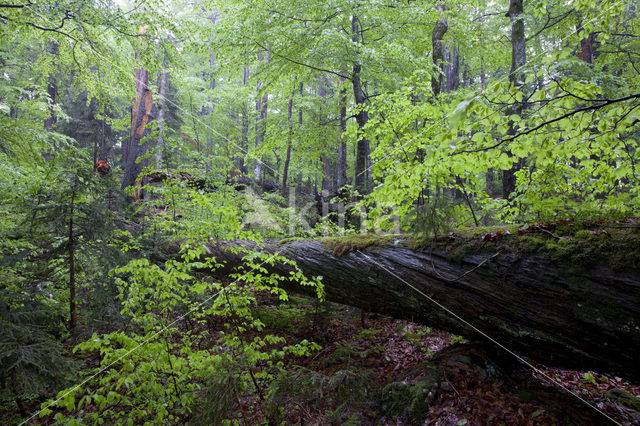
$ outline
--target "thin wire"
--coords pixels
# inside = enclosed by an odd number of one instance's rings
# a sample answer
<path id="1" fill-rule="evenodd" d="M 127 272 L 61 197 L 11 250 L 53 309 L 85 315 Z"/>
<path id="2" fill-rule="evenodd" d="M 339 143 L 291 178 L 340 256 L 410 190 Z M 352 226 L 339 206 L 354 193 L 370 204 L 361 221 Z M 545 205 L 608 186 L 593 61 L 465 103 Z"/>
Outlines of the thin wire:
<path id="1" fill-rule="evenodd" d="M 245 274 L 207 298 L 189 311 L 176 319 L 172 322 L 150 336 L 137 346 L 127 352 L 94 374 L 77 385 L 54 401 L 50 402 L 43 408 L 38 411 L 20 424 L 22 426 L 51 406 L 55 404 L 88 382 L 104 372 L 118 362 L 148 343 L 156 337 L 178 322 L 183 320 L 196 310 L 201 308 L 205 304 L 218 295 L 230 287 L 246 277 L 255 270 L 261 267 L 279 255 L 278 251 L 260 264 L 253 267 L 247 272 Z"/>
<path id="2" fill-rule="evenodd" d="M 563 384 L 557 382 L 544 372 L 536 367 L 528 361 L 505 346 L 492 337 L 461 317 L 451 310 L 405 280 L 379 262 L 376 262 L 362 251 L 357 252 L 369 260 L 372 264 L 385 270 L 403 283 L 458 320 L 499 347 L 536 372 L 542 375 L 552 382 L 557 384 L 569 393 L 614 423 L 621 426 L 623 425 L 614 419 L 604 411 L 595 406 L 567 387 Z"/>

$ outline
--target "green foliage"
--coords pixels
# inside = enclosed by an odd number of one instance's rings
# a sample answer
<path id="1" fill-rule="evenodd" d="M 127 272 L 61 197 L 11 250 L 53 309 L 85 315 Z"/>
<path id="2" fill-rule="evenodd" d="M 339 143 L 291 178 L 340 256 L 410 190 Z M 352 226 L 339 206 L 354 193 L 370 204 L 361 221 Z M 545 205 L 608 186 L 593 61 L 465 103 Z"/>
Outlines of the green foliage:
<path id="1" fill-rule="evenodd" d="M 281 407 L 290 406 L 304 406 L 325 412 L 327 422 L 343 422 L 350 417 L 350 412 L 355 408 L 369 403 L 367 395 L 369 388 L 369 372 L 357 372 L 350 370 L 339 370 L 328 376 L 299 366 L 291 371 L 284 371 L 276 377 L 270 386 L 269 393 L 266 403 L 266 410 L 273 419 L 283 415 Z M 333 410 L 328 410 L 328 407 L 338 406 Z"/>
<path id="2" fill-rule="evenodd" d="M 74 377 L 77 366 L 65 351 L 64 347 L 58 340 L 60 335 L 65 332 L 51 307 L 47 305 L 45 296 L 36 291 L 29 292 L 12 290 L 8 288 L 1 288 L 0 293 L 0 353 L 0 394 L 3 401 L 8 400 L 17 402 L 19 411 L 25 409 L 20 405 L 39 397 L 39 395 L 53 391 L 70 382 Z"/>
<path id="3" fill-rule="evenodd" d="M 338 410 L 326 414 L 326 422 L 353 421 L 347 404 L 364 397 L 365 379 L 345 370 L 330 378 L 305 370 L 283 371 L 284 360 L 316 354 L 320 346 L 307 340 L 285 339 L 277 333 L 293 334 L 291 317 L 316 321 L 317 312 L 284 303 L 273 309 L 258 306 L 264 293 L 288 301 L 281 284 L 292 280 L 315 288 L 320 301 L 324 295 L 321 278 L 309 278 L 283 256 L 236 248 L 243 259 L 222 284 L 207 277 L 207 272 L 222 266 L 208 253 L 207 242 L 244 239 L 258 244 L 267 238 L 329 236 L 323 240 L 338 255 L 394 239 L 377 233 L 411 231 L 428 238 L 462 226 L 530 222 L 570 217 L 576 221 L 637 216 L 640 209 L 638 35 L 637 2 L 546 0 L 524 5 L 527 63 L 519 71 L 526 79 L 516 85 L 509 81 L 510 58 L 504 5 L 470 1 L 381 3 L 346 0 L 293 2 L 248 0 L 187 2 L 46 0 L 35 2 L 6 0 L 0 7 L 0 194 L 0 323 L 0 377 L 2 399 L 20 406 L 57 394 L 42 414 L 43 420 L 61 423 L 181 423 L 190 419 L 205 424 L 232 421 L 237 401 L 269 389 L 266 418 L 279 419 L 279 402 L 311 403 L 321 411 L 326 402 L 340 402 Z M 136 69 L 147 71 L 155 108 L 150 130 L 148 155 L 139 159 L 148 174 L 167 173 L 164 182 L 143 185 L 144 200 L 125 206 L 118 163 L 131 133 L 131 101 L 136 91 Z M 587 229 L 556 230 L 564 239 L 528 234 L 514 250 L 546 249 L 552 258 L 581 266 L 599 255 L 623 269 L 637 262 L 638 251 L 626 231 L 594 235 Z M 356 163 L 353 153 L 364 136 L 370 144 L 373 193 L 360 195 L 347 180 L 339 197 L 333 187 L 331 203 L 346 203 L 345 211 L 319 217 L 315 192 L 334 180 L 339 147 L 345 143 L 347 175 L 353 180 Z M 442 18 L 450 25 L 444 38 L 449 68 L 458 63 L 461 86 L 433 97 L 432 26 Z M 229 176 L 262 162 L 262 182 L 282 182 L 287 147 L 293 148 L 288 171 L 291 194 L 261 193 L 254 181 L 244 193 L 227 184 Z M 342 344 L 328 362 L 351 362 L 377 353 Z M 68 327 L 72 257 L 79 322 L 73 331 Z M 352 82 L 357 67 L 366 101 L 356 105 Z M 111 173 L 97 174 L 92 165 L 98 154 L 109 161 Z M 268 272 L 275 261 L 290 266 L 291 274 L 283 276 Z M 181 243 L 180 257 L 167 260 L 164 247 Z M 500 197 L 510 171 L 515 175 L 515 191 Z M 267 99 L 267 119 L 259 124 L 258 100 Z M 628 250 L 613 254 L 609 238 L 619 239 Z M 365 111 L 370 119 L 363 129 L 352 118 Z M 593 42 L 593 59 L 583 55 L 586 41 Z M 66 389 L 75 373 L 85 380 Z M 406 339 L 419 341 L 421 332 L 410 332 Z M 167 74 L 162 98 L 160 73 Z M 339 126 L 343 106 L 347 129 Z M 265 129 L 265 139 L 257 145 L 260 129 Z M 71 360 L 84 359 L 81 371 Z"/>

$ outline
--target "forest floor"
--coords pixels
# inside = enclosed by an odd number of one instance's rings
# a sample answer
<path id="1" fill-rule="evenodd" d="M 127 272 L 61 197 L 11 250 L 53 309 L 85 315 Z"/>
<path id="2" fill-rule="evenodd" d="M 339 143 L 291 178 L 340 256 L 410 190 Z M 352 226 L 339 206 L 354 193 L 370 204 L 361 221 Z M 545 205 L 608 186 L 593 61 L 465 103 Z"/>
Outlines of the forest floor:
<path id="1" fill-rule="evenodd" d="M 428 425 L 502 424 L 513 425 L 582 424 L 606 424 L 611 422 L 592 408 L 568 393 L 569 389 L 622 425 L 640 424 L 640 406 L 632 408 L 634 402 L 626 399 L 626 392 L 640 398 L 640 387 L 617 377 L 609 377 L 593 372 L 573 371 L 536 365 L 537 373 L 524 366 L 518 380 L 500 380 L 482 369 L 458 363 L 449 368 L 446 375 L 446 386 L 441 386 L 436 399 L 429 404 L 424 417 L 419 421 L 413 418 L 411 409 L 388 409 L 394 405 L 382 403 L 391 383 L 418 383 L 422 372 L 422 364 L 443 349 L 464 341 L 460 337 L 417 324 L 378 315 L 364 314 L 358 309 L 327 302 L 320 304 L 310 299 L 294 297 L 288 303 L 262 304 L 260 316 L 270 330 L 293 338 L 314 341 L 323 346 L 319 352 L 307 358 L 289 358 L 286 362 L 286 369 L 294 373 L 287 376 L 288 389 L 279 389 L 267 404 L 260 404 L 256 397 L 247 399 L 235 413 L 235 418 L 246 424 L 256 424 L 264 421 L 265 405 L 278 404 L 278 420 L 287 424 L 356 424 L 397 425 L 422 423 Z M 338 387 L 346 382 L 349 390 L 345 396 Z M 307 387 L 315 390 L 309 393 Z"/>
<path id="2" fill-rule="evenodd" d="M 415 405 L 415 393 L 432 372 L 427 364 L 445 350 L 465 346 L 461 337 L 414 323 L 384 316 L 365 313 L 355 308 L 293 295 L 284 303 L 272 295 L 261 295 L 256 315 L 266 326 L 265 332 L 281 335 L 291 342 L 306 340 L 318 343 L 322 348 L 308 357 L 286 356 L 283 373 L 264 391 L 265 398 L 262 402 L 254 389 L 248 389 L 230 413 L 230 418 L 243 425 L 266 424 L 266 418 L 271 418 L 271 424 L 297 424 L 314 425 L 337 424 L 386 425 L 491 425 L 495 424 L 516 425 L 614 424 L 584 402 L 589 403 L 623 425 L 640 424 L 640 387 L 618 377 L 608 377 L 594 372 L 574 371 L 536 365 L 537 372 L 525 366 L 514 376 L 494 374 L 488 364 L 452 361 L 446 364 L 444 377 L 434 394 L 421 395 L 422 404 Z M 8 402 L 0 408 L 0 424 L 15 424 L 15 408 Z M 192 419 L 183 419 L 191 424 L 199 424 L 197 409 Z M 583 401 L 571 396 L 567 389 L 579 395 Z M 34 403 L 29 409 L 36 410 L 38 405 Z"/>

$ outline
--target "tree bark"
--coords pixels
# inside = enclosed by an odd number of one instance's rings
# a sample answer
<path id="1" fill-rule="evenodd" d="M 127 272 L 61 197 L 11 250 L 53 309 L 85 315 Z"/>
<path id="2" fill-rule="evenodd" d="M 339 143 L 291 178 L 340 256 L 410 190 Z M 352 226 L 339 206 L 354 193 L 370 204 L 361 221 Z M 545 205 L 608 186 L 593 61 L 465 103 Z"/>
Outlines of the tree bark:
<path id="1" fill-rule="evenodd" d="M 523 0 L 510 0 L 510 7 L 505 17 L 510 17 L 511 25 L 512 62 L 511 71 L 509 77 L 511 83 L 520 88 L 524 83 L 525 77 L 522 68 L 526 63 L 526 44 L 524 20 L 521 15 L 523 14 Z M 520 169 L 522 165 L 520 160 L 516 160 L 511 169 L 503 171 L 503 198 L 508 199 L 511 193 L 515 192 L 516 186 L 516 180 L 515 173 Z M 508 110 L 507 114 L 521 114 L 523 109 L 523 104 L 516 104 Z M 512 122 L 509 125 L 508 135 L 515 135 L 517 131 Z M 508 155 L 513 155 L 508 151 Z"/>
<path id="2" fill-rule="evenodd" d="M 258 113 L 258 117 L 256 123 L 256 130 L 255 147 L 258 148 L 263 144 L 266 131 L 266 124 L 268 101 L 268 94 L 265 92 L 260 98 L 260 93 L 262 82 L 258 80 L 257 91 L 259 96 L 255 106 Z M 262 166 L 263 164 L 260 158 L 256 158 L 254 169 L 254 174 L 255 178 L 259 183 L 262 179 Z M 264 63 L 268 62 L 269 58 L 268 50 L 265 54 Z"/>
<path id="3" fill-rule="evenodd" d="M 346 115 L 347 97 L 347 89 L 344 87 L 345 77 L 341 77 L 340 80 L 341 88 L 339 93 L 340 99 L 339 123 L 340 143 L 338 153 L 338 164 L 336 170 L 336 188 L 338 192 L 347 182 L 347 149 L 346 142 L 344 141 L 347 123 Z"/>
<path id="4" fill-rule="evenodd" d="M 321 159 L 323 169 L 323 173 L 321 183 L 323 201 L 327 202 L 336 191 L 335 188 L 335 180 L 334 178 L 336 165 L 329 144 L 329 142 L 326 137 L 326 133 L 323 128 L 326 117 L 324 109 L 327 96 L 327 91 L 328 81 L 324 75 L 320 75 L 317 94 L 320 99 L 319 124 L 322 150 Z"/>
<path id="5" fill-rule="evenodd" d="M 148 71 L 143 68 L 135 68 L 136 84 L 136 97 L 131 109 L 131 128 L 129 141 L 126 147 L 123 148 L 123 165 L 124 171 L 122 183 L 122 189 L 134 185 L 143 168 L 147 165 L 148 160 L 138 161 L 136 160 L 145 155 L 148 150 L 148 141 L 146 140 L 150 132 L 147 126 L 150 121 L 152 121 L 156 113 L 152 93 L 148 86 Z M 133 199 L 139 199 L 141 196 L 141 191 L 137 189 Z M 146 27 L 142 27 L 139 32 L 142 34 L 146 31 Z"/>
<path id="6" fill-rule="evenodd" d="M 165 129 L 165 120 L 166 98 L 167 74 L 164 69 L 167 65 L 167 56 L 165 51 L 163 61 L 163 69 L 158 78 L 158 111 L 157 115 L 158 131 L 158 140 L 157 140 L 155 156 L 156 168 L 158 170 L 162 169 L 163 165 L 163 161 Z"/>
<path id="7" fill-rule="evenodd" d="M 368 139 L 364 135 L 364 128 L 369 119 L 368 112 L 365 108 L 366 98 L 363 89 L 361 78 L 362 66 L 354 62 L 352 74 L 352 84 L 357 112 L 356 119 L 359 128 L 356 152 L 356 159 L 354 184 L 355 188 L 361 195 L 368 194 L 370 190 L 368 183 L 369 143 Z M 352 41 L 357 44 L 360 39 L 359 21 L 357 17 L 353 15 L 352 20 Z"/>
<path id="8" fill-rule="evenodd" d="M 44 128 L 47 132 L 51 131 L 53 126 L 56 121 L 55 112 L 55 105 L 57 101 L 58 88 L 57 83 L 55 76 L 51 75 L 50 74 L 47 90 L 49 97 L 49 106 L 48 110 L 49 114 L 44 123 Z M 49 43 L 50 47 L 50 53 L 52 57 L 57 58 L 59 51 L 59 45 L 55 42 Z"/>
<path id="9" fill-rule="evenodd" d="M 249 125 L 249 117 L 247 104 L 246 100 L 242 109 L 242 131 L 241 154 L 236 158 L 235 165 L 242 173 L 246 174 L 248 173 L 247 164 L 246 166 L 249 143 L 248 135 Z M 249 77 L 249 68 L 244 66 L 243 73 L 243 86 L 247 86 Z"/>
<path id="10" fill-rule="evenodd" d="M 74 242 L 73 223 L 75 196 L 75 189 L 71 196 L 70 212 L 69 216 L 68 243 L 69 269 L 69 299 L 70 325 L 69 327 L 72 334 L 75 333 L 76 323 L 77 323 L 76 304 L 76 291 L 75 268 L 75 251 Z"/>
<path id="11" fill-rule="evenodd" d="M 444 60 L 443 47 L 442 40 L 448 29 L 448 22 L 442 19 L 437 21 L 433 31 L 432 38 L 433 72 L 432 81 L 431 79 L 432 90 L 434 98 L 440 94 L 443 82 L 443 72 L 442 67 Z"/>
<path id="12" fill-rule="evenodd" d="M 285 160 L 283 170 L 283 176 L 281 190 L 281 196 L 286 197 L 287 192 L 288 174 L 291 156 L 292 147 L 293 127 L 292 119 L 293 105 L 293 98 L 295 93 L 295 89 L 293 89 L 290 95 L 288 103 L 288 141 Z"/>
<path id="13" fill-rule="evenodd" d="M 299 88 L 300 92 L 300 106 L 298 112 L 298 122 L 300 131 L 302 131 L 303 119 L 303 105 L 302 101 L 304 93 L 304 87 L 302 81 Z M 302 170 L 301 172 L 302 166 L 302 156 L 299 152 L 298 159 L 298 164 L 299 170 L 297 178 L 297 182 L 296 193 L 299 196 L 302 192 Z"/>
<path id="14" fill-rule="evenodd" d="M 363 309 L 426 324 L 474 339 L 486 340 L 479 330 L 506 347 L 536 361 L 555 366 L 601 371 L 640 381 L 640 364 L 637 359 L 640 348 L 640 269 L 636 260 L 624 270 L 603 262 L 580 267 L 574 262 L 555 261 L 543 253 L 519 255 L 499 243 L 488 243 L 472 254 L 462 257 L 447 253 L 447 242 L 437 248 L 413 249 L 405 239 L 399 238 L 382 244 L 359 250 L 349 250 L 349 244 L 334 244 L 332 248 L 317 240 L 265 244 L 260 249 L 266 253 L 278 253 L 296 262 L 307 276 L 321 276 L 328 300 L 358 307 Z M 225 249 L 242 245 L 255 249 L 255 243 L 234 241 L 210 245 L 209 250 L 218 262 L 225 261 L 227 266 L 212 273 L 222 277 L 231 271 L 231 267 L 241 263 L 241 255 Z M 314 294 L 315 289 L 284 282 L 283 287 L 296 292 Z M 270 271 L 288 275 L 289 267 L 277 264 Z M 617 243 L 612 240 L 613 252 Z M 629 250 L 621 245 L 620 250 Z"/>

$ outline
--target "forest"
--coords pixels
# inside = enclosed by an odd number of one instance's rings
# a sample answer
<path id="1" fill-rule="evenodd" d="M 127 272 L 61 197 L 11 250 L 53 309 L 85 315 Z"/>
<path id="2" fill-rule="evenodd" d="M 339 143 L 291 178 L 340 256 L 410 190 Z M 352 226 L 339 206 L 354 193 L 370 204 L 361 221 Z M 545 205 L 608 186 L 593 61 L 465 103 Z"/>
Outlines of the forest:
<path id="1" fill-rule="evenodd" d="M 0 0 L 0 424 L 381 425 L 461 425 L 640 424 L 640 0 L 631 0 Z"/>

